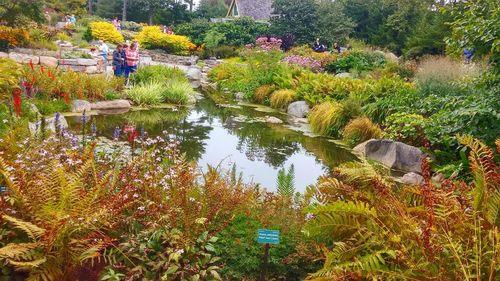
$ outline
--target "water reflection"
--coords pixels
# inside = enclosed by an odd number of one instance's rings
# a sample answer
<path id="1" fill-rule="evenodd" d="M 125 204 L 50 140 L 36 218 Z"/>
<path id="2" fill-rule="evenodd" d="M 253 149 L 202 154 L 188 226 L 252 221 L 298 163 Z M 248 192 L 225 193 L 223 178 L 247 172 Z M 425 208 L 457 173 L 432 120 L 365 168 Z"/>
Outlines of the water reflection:
<path id="1" fill-rule="evenodd" d="M 214 165 L 221 163 L 228 169 L 234 162 L 237 166 L 238 170 L 243 172 L 244 180 L 258 183 L 270 190 L 275 190 L 276 176 L 279 168 L 294 165 L 296 173 L 296 187 L 298 191 L 304 191 L 306 186 L 315 182 L 317 177 L 329 173 L 330 169 L 341 163 L 355 158 L 349 151 L 338 146 L 327 139 L 318 137 L 312 138 L 278 125 L 269 124 L 261 122 L 243 122 L 239 117 L 243 116 L 252 120 L 272 114 L 255 111 L 252 107 L 231 108 L 219 106 L 209 99 L 204 99 L 199 101 L 194 108 L 157 109 L 134 111 L 116 115 L 103 115 L 93 116 L 91 122 L 96 122 L 98 134 L 111 138 L 115 127 L 121 126 L 125 123 L 132 123 L 138 128 L 143 128 L 151 136 L 159 135 L 166 131 L 180 141 L 181 149 L 189 159 L 195 160 L 204 168 L 207 164 Z M 81 129 L 76 117 L 68 120 L 72 129 L 76 131 Z M 273 116 L 281 117 L 278 113 Z"/>

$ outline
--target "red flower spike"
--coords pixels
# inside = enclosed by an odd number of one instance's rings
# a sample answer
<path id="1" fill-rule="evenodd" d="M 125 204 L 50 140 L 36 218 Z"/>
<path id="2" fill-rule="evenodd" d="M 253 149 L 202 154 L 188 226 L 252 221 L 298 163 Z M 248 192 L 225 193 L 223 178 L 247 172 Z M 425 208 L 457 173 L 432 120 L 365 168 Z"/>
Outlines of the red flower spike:
<path id="1" fill-rule="evenodd" d="M 69 104 L 69 95 L 65 93 L 63 93 L 64 99 L 66 104 Z"/>
<path id="2" fill-rule="evenodd" d="M 32 61 L 30 58 L 29 65 L 32 71 L 34 71 L 34 66 Z"/>
<path id="3" fill-rule="evenodd" d="M 22 104 L 21 99 L 21 90 L 19 89 L 15 89 L 13 93 L 13 104 L 14 110 L 18 118 L 19 117 L 20 117 L 22 112 L 21 105 Z"/>
<path id="4" fill-rule="evenodd" d="M 41 67 L 40 65 L 40 70 L 42 74 L 44 73 L 44 69 L 43 64 Z"/>

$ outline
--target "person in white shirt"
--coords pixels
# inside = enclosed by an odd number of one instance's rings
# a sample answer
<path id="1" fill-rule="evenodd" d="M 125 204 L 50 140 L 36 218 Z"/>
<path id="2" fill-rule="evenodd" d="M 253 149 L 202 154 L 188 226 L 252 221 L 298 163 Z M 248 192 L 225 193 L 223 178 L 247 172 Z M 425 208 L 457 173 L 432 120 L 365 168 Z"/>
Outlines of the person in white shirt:
<path id="1" fill-rule="evenodd" d="M 100 44 L 99 48 L 101 55 L 102 56 L 104 61 L 104 65 L 107 65 L 108 59 L 109 48 L 107 44 L 104 41 L 100 40 L 99 43 Z"/>

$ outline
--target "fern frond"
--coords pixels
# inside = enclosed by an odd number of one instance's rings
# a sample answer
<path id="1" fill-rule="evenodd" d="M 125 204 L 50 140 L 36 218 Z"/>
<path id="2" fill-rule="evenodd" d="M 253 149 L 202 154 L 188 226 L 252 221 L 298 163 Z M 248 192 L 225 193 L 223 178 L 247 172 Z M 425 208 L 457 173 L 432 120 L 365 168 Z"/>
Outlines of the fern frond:
<path id="1" fill-rule="evenodd" d="M 16 244 L 12 243 L 10 244 L 9 244 L 4 247 L 0 248 L 0 257 L 5 258 L 11 260 L 29 260 L 33 259 L 34 255 L 34 250 L 38 247 L 38 243 L 18 243 Z"/>
<path id="2" fill-rule="evenodd" d="M 14 225 L 14 227 L 19 229 L 26 233 L 31 239 L 35 240 L 41 236 L 44 232 L 45 230 L 29 222 L 23 221 L 7 215 L 4 215 L 2 218 L 7 221 Z"/>
<path id="3" fill-rule="evenodd" d="M 307 233 L 314 235 L 320 234 L 325 232 L 337 236 L 341 236 L 354 229 L 358 229 L 364 222 L 365 220 L 375 218 L 377 217 L 377 213 L 375 209 L 370 207 L 367 203 L 361 202 L 351 202 L 338 201 L 324 206 L 318 206 L 310 207 L 307 211 L 315 215 L 314 219 L 313 219 L 307 223 L 306 228 Z"/>
<path id="4" fill-rule="evenodd" d="M 492 193 L 491 192 L 490 196 L 486 202 L 486 212 L 485 216 L 489 223 L 500 227 L 500 192 L 498 191 L 497 191 Z"/>
<path id="5" fill-rule="evenodd" d="M 474 177 L 474 187 L 473 191 L 474 201 L 473 205 L 474 209 L 479 210 L 482 208 L 484 200 L 487 200 L 489 190 L 495 188 L 495 189 L 500 187 L 492 185 L 499 180 L 495 177 L 498 172 L 495 168 L 493 151 L 487 146 L 479 140 L 475 139 L 471 136 L 457 136 L 460 142 L 471 150 L 469 157 L 470 166 Z"/>
<path id="6" fill-rule="evenodd" d="M 9 263 L 19 270 L 32 270 L 32 269 L 37 267 L 46 262 L 46 260 L 45 258 L 41 258 L 39 259 L 28 261 L 19 261 L 9 260 Z"/>

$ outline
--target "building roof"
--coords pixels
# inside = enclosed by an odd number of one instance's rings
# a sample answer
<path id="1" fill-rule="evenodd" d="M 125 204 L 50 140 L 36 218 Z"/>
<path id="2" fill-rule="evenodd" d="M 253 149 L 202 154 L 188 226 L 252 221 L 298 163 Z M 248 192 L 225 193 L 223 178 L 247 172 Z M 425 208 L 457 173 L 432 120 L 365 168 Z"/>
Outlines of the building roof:
<path id="1" fill-rule="evenodd" d="M 270 19 L 272 12 L 272 0 L 233 0 L 229 8 L 228 16 L 248 16 L 253 18 L 256 20 L 262 20 L 266 21 Z M 237 13 L 234 12 L 237 10 Z"/>

